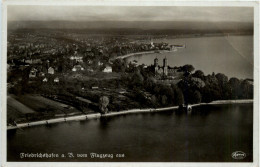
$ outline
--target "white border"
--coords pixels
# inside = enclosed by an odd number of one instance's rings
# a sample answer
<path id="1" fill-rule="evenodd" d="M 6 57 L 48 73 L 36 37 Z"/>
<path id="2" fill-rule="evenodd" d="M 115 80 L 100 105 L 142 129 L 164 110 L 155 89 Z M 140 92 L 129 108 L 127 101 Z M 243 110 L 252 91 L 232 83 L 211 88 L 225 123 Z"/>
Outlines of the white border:
<path id="1" fill-rule="evenodd" d="M 3 0 L 2 9 L 2 33 L 1 31 L 2 38 L 1 67 L 1 102 L 1 118 L 1 152 L 0 156 L 1 160 L 1 166 L 16 167 L 21 166 L 32 167 L 39 166 L 37 167 L 56 166 L 97 166 L 95 167 L 104 166 L 151 166 L 151 167 L 158 166 L 175 166 L 184 167 L 199 166 L 206 167 L 210 166 L 215 167 L 219 166 L 226 167 L 234 166 L 239 167 L 259 167 L 259 14 L 259 1 L 241 0 L 231 0 L 227 2 L 216 0 L 212 1 L 200 0 L 196 0 L 192 1 L 186 0 L 173 1 L 169 0 L 155 0 L 151 1 L 147 0 L 136 0 L 132 1 L 128 0 L 95 0 L 97 1 L 91 0 L 87 1 L 81 0 L 55 0 L 57 1 L 49 0 Z M 253 150 L 254 154 L 253 159 L 253 163 L 167 163 L 109 163 L 77 162 L 42 162 L 38 163 L 36 162 L 6 162 L 6 87 L 7 74 L 6 67 L 6 63 L 7 59 L 6 55 L 7 51 L 7 5 L 42 5 L 65 6 L 81 6 L 79 5 L 88 6 L 227 6 L 254 7 L 254 119 Z"/>

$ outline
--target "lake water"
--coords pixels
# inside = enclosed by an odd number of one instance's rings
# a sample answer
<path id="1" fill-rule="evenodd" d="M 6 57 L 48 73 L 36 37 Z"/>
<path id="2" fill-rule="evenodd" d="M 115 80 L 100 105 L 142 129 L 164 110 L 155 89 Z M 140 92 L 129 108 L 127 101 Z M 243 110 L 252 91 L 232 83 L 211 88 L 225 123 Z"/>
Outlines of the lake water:
<path id="1" fill-rule="evenodd" d="M 128 62 L 129 61 L 137 60 L 139 64 L 151 65 L 156 57 L 159 59 L 159 64 L 162 65 L 163 63 L 163 59 L 167 56 L 169 66 L 182 66 L 186 64 L 192 64 L 196 69 L 202 70 L 206 74 L 211 74 L 212 72 L 219 73 L 223 73 L 229 77 L 236 77 L 242 79 L 249 78 L 253 78 L 253 36 L 231 36 L 227 37 L 223 36 L 218 37 L 189 38 L 175 39 L 154 40 L 154 42 L 166 42 L 170 44 L 186 44 L 186 49 L 178 49 L 178 51 L 169 53 L 159 53 L 140 56 L 135 56 L 128 58 Z"/>
<path id="2" fill-rule="evenodd" d="M 216 105 L 195 107 L 191 114 L 179 114 L 175 111 L 171 111 L 156 113 L 137 114 L 111 117 L 102 119 L 54 124 L 46 126 L 39 126 L 17 130 L 8 131 L 7 136 L 7 155 L 8 161 L 120 161 L 129 162 L 133 161 L 140 162 L 150 162 L 154 161 L 169 162 L 242 162 L 240 161 L 252 162 L 253 156 L 253 104 L 236 104 L 234 105 Z M 47 159 L 45 158 L 20 158 L 20 153 L 46 153 L 65 154 L 66 158 Z M 89 153 L 99 153 L 114 154 L 113 159 L 109 158 L 91 158 Z M 232 159 L 231 154 L 236 151 L 243 151 L 246 155 L 245 159 L 239 160 Z M 88 157 L 82 158 L 77 157 L 77 154 L 87 154 Z M 115 158 L 116 154 L 124 154 L 125 158 Z M 74 158 L 69 158 L 67 153 L 73 153 Z"/>

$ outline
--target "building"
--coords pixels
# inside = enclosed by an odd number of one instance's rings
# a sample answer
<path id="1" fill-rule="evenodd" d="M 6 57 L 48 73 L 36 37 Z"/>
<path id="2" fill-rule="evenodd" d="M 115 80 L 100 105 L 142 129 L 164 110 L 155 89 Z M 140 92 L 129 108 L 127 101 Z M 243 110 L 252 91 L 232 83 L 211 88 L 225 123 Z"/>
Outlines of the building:
<path id="1" fill-rule="evenodd" d="M 166 57 L 163 59 L 163 75 L 167 76 L 168 74 L 168 61 Z"/>
<path id="2" fill-rule="evenodd" d="M 94 70 L 91 68 L 90 68 L 85 69 L 89 72 L 93 72 Z"/>
<path id="3" fill-rule="evenodd" d="M 98 66 L 102 66 L 104 64 L 102 62 L 98 61 Z"/>
<path id="4" fill-rule="evenodd" d="M 130 63 L 135 67 L 139 66 L 138 65 L 138 61 L 136 60 L 134 60 Z"/>
<path id="5" fill-rule="evenodd" d="M 79 55 L 73 55 L 75 56 L 71 56 L 70 59 L 71 60 L 75 60 L 77 62 L 83 62 L 83 56 Z"/>
<path id="6" fill-rule="evenodd" d="M 54 68 L 50 67 L 48 69 L 48 74 L 54 74 Z"/>
<path id="7" fill-rule="evenodd" d="M 165 76 L 169 75 L 168 74 L 168 61 L 166 57 L 163 59 L 163 66 L 159 66 L 158 59 L 159 58 L 155 58 L 154 61 L 154 69 L 155 75 L 161 74 Z"/>
<path id="8" fill-rule="evenodd" d="M 30 78 L 35 78 L 36 77 L 37 69 L 33 68 L 30 70 L 29 77 Z"/>
<path id="9" fill-rule="evenodd" d="M 49 81 L 48 80 L 46 77 L 41 81 L 45 82 Z"/>
<path id="10" fill-rule="evenodd" d="M 85 69 L 80 65 L 75 65 L 72 70 L 72 71 L 76 72 L 74 71 L 81 71 Z"/>
<path id="11" fill-rule="evenodd" d="M 106 66 L 106 68 L 104 68 L 103 72 L 109 73 L 112 72 L 112 67 L 110 66 Z"/>
<path id="12" fill-rule="evenodd" d="M 39 75 L 40 77 L 44 77 L 45 75 L 45 73 L 44 72 L 40 72 Z"/>
<path id="13" fill-rule="evenodd" d="M 168 61 L 166 57 L 163 60 L 163 66 L 159 66 L 158 59 L 159 58 L 155 58 L 154 61 L 154 71 L 155 75 L 171 76 L 172 76 L 178 73 L 178 68 L 176 67 L 172 67 L 168 66 Z"/>
<path id="14" fill-rule="evenodd" d="M 58 83 L 59 82 L 59 78 L 57 76 L 54 80 L 55 83 Z"/>
<path id="15" fill-rule="evenodd" d="M 24 61 L 26 62 L 24 63 L 33 64 L 42 64 L 42 63 L 41 59 L 28 59 Z"/>

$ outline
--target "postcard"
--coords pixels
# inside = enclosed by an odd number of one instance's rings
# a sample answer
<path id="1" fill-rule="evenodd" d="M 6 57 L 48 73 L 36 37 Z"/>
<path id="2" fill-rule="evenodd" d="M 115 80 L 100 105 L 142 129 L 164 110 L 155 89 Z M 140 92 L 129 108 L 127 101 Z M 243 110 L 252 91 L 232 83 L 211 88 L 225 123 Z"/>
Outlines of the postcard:
<path id="1" fill-rule="evenodd" d="M 2 71 L 1 84 L 2 120 L 2 155 L 2 166 L 157 166 L 246 166 L 255 167 L 259 165 L 258 151 L 259 145 L 259 32 L 259 3 L 251 1 L 216 2 L 202 1 L 198 2 L 178 1 L 85 1 L 35 1 L 24 1 L 8 0 L 3 2 L 2 49 L 1 63 Z"/>

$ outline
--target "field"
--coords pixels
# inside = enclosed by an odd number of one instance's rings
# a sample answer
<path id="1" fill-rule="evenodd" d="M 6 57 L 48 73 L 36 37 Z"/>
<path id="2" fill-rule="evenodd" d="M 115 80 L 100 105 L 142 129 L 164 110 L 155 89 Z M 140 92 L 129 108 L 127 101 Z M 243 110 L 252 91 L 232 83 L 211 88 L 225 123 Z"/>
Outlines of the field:
<path id="1" fill-rule="evenodd" d="M 22 114 L 32 113 L 36 112 L 34 111 L 30 108 L 21 103 L 12 97 L 10 96 L 8 96 L 7 99 L 7 103 L 9 107 L 8 109 L 11 107 L 14 112 L 14 110 L 21 113 Z"/>
<path id="2" fill-rule="evenodd" d="M 24 95 L 20 96 L 15 96 L 15 98 L 19 101 L 37 112 L 52 112 L 56 115 L 74 114 L 78 114 L 81 113 L 80 111 L 71 106 L 48 99 L 38 95 Z"/>
<path id="3" fill-rule="evenodd" d="M 7 96 L 7 122 L 9 122 L 9 123 L 14 121 L 19 122 L 25 119 L 26 115 L 26 114 L 35 113 L 35 111 L 34 111 L 21 103 L 10 96 Z"/>
<path id="4" fill-rule="evenodd" d="M 68 81 L 69 80 L 73 79 L 71 80 L 77 79 L 81 81 L 86 81 L 95 79 L 96 80 L 112 79 L 116 79 L 120 78 L 121 74 L 119 73 L 113 72 L 109 73 L 99 72 L 69 72 L 64 75 L 64 79 L 65 77 Z"/>
<path id="5" fill-rule="evenodd" d="M 82 112 L 75 108 L 71 106 L 58 102 L 48 99 L 39 95 L 35 95 L 29 94 L 27 95 L 16 96 L 14 95 L 8 95 L 7 102 L 7 121 L 8 125 L 9 123 L 13 124 L 15 120 L 16 123 L 35 121 L 38 120 L 51 119 L 49 118 L 59 117 L 82 114 Z"/>

